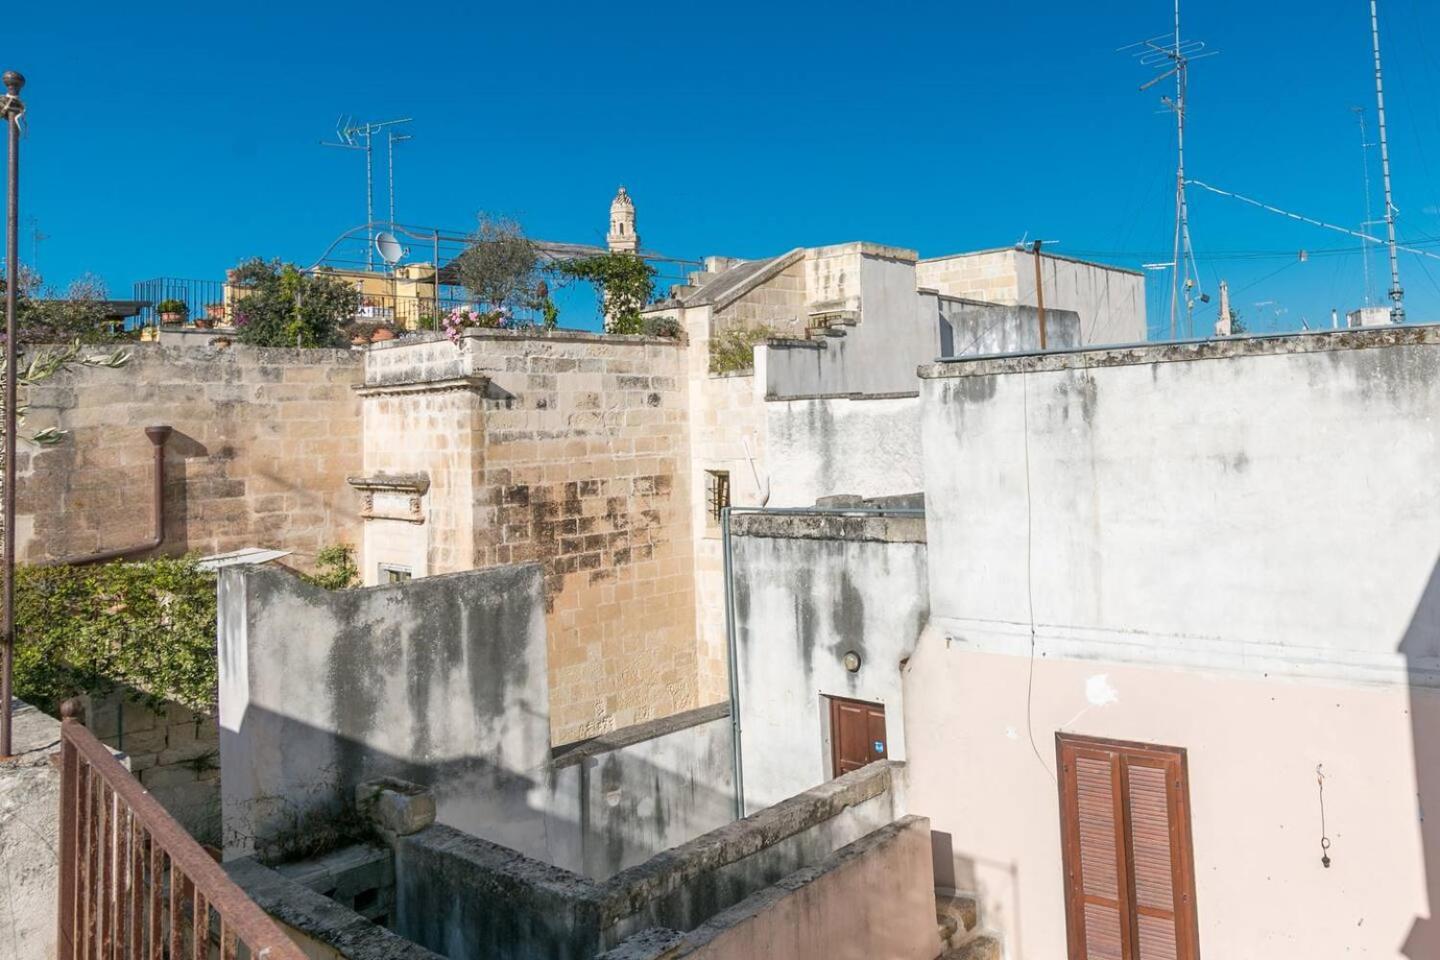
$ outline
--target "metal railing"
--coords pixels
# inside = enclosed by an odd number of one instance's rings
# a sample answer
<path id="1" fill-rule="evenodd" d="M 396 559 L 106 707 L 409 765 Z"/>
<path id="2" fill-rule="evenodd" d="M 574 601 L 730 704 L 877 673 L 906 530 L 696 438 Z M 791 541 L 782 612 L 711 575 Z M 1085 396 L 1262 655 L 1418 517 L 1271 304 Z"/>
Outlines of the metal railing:
<path id="1" fill-rule="evenodd" d="M 305 955 L 196 842 L 80 722 L 76 705 L 68 701 L 63 710 L 60 759 L 61 771 L 58 938 L 58 960 L 211 960 L 305 960 Z"/>
<path id="2" fill-rule="evenodd" d="M 147 304 L 132 323 L 136 326 L 153 326 L 159 323 L 158 305 L 169 300 L 178 300 L 186 303 L 188 319 L 205 318 L 217 323 L 225 322 L 225 282 L 216 280 L 197 280 L 163 277 L 137 282 L 133 285 L 133 299 Z"/>

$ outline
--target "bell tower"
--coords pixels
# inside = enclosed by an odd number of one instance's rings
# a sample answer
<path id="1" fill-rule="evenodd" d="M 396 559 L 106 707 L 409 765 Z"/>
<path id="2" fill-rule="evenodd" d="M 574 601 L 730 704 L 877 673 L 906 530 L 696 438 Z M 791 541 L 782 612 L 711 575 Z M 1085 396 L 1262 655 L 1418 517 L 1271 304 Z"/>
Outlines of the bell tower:
<path id="1" fill-rule="evenodd" d="M 636 228 L 636 217 L 634 204 L 625 187 L 621 185 L 610 207 L 610 224 L 607 240 L 608 249 L 613 253 L 638 253 L 640 244 Z"/>

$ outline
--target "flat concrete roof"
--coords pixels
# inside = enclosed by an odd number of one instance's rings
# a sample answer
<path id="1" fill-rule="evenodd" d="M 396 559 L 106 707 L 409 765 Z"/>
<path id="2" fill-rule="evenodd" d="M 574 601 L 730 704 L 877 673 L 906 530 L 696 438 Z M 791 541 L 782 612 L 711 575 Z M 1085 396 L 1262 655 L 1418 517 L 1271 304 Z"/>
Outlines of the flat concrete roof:
<path id="1" fill-rule="evenodd" d="M 1292 334 L 1254 335 L 1212 339 L 1091 347 L 1031 353 L 941 359 L 918 367 L 920 379 L 990 376 L 1000 374 L 1221 359 L 1250 356 L 1314 353 L 1418 345 L 1440 345 L 1440 324 L 1431 323 L 1321 331 Z"/>

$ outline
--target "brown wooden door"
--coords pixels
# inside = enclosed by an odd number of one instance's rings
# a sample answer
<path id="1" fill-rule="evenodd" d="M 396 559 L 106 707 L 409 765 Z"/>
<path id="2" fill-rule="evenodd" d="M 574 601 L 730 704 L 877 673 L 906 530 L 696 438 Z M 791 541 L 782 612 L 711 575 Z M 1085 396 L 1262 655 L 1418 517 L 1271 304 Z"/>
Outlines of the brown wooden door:
<path id="1" fill-rule="evenodd" d="M 1069 960 L 1198 960 L 1199 956 L 1185 750 L 1057 734 Z"/>
<path id="2" fill-rule="evenodd" d="M 830 701 L 830 722 L 832 749 L 832 776 L 839 776 L 878 760 L 885 759 L 888 753 L 884 707 L 878 704 L 832 697 Z"/>

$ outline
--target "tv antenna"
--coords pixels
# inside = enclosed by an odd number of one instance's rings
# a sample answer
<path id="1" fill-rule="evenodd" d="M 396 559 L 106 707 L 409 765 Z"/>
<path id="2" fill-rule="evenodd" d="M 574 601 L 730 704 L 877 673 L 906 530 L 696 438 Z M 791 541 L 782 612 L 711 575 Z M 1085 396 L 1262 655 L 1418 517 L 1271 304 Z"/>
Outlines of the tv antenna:
<path id="1" fill-rule="evenodd" d="M 373 206 L 373 144 L 375 134 L 388 128 L 411 122 L 412 118 L 402 118 L 383 121 L 371 121 L 357 122 L 351 117 L 343 115 L 336 121 L 336 142 L 322 141 L 322 145 L 365 152 L 366 165 L 365 197 L 367 232 L 367 270 L 374 270 L 375 244 Z M 393 180 L 393 145 L 395 141 L 390 139 L 390 165 L 389 194 L 391 221 L 393 227 L 394 209 Z"/>
<path id="2" fill-rule="evenodd" d="M 1142 67 L 1164 70 L 1139 87 L 1142 92 L 1173 76 L 1176 81 L 1175 97 L 1162 97 L 1162 103 L 1174 113 L 1177 125 L 1177 162 L 1172 290 L 1170 314 L 1171 339 L 1178 338 L 1178 315 L 1183 290 L 1187 312 L 1187 325 L 1193 335 L 1193 310 L 1197 297 L 1202 297 L 1189 229 L 1185 171 L 1185 134 L 1189 66 L 1192 61 L 1215 55 L 1218 51 L 1209 51 L 1204 41 L 1183 39 L 1180 0 L 1174 0 L 1174 34 L 1164 34 L 1121 47 L 1118 52 L 1130 51 Z"/>
<path id="3" fill-rule="evenodd" d="M 1395 222 L 1398 211 L 1393 202 L 1388 147 L 1378 22 L 1377 0 L 1370 0 L 1370 8 L 1377 102 L 1377 118 L 1385 208 L 1384 221 L 1386 225 L 1391 281 L 1389 296 L 1392 302 L 1391 313 L 1391 323 L 1403 323 L 1405 315 L 1403 300 L 1404 294 L 1399 278 Z"/>
<path id="4" fill-rule="evenodd" d="M 1374 220 L 1371 206 L 1372 192 L 1369 163 L 1369 151 L 1376 145 L 1369 142 L 1364 107 L 1354 106 L 1352 110 L 1356 115 L 1360 129 L 1364 183 L 1364 200 L 1365 218 L 1362 224 L 1361 232 L 1366 232 L 1380 221 Z M 1371 306 L 1373 302 L 1373 286 L 1370 270 L 1370 252 L 1368 244 L 1362 246 L 1362 262 L 1364 289 L 1364 306 Z"/>

